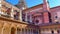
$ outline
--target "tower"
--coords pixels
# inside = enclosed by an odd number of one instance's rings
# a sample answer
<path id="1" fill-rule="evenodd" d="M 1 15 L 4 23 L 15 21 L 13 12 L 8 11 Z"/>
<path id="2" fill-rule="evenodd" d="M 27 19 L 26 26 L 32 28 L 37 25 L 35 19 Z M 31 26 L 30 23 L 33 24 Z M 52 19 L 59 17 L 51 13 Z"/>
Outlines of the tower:
<path id="1" fill-rule="evenodd" d="M 43 10 L 45 11 L 49 11 L 50 9 L 48 0 L 43 0 Z"/>
<path id="2" fill-rule="evenodd" d="M 49 5 L 48 0 L 43 0 L 43 10 L 44 14 L 43 12 L 44 18 L 44 23 L 47 23 L 52 22 L 51 19 L 50 9 Z"/>
<path id="3" fill-rule="evenodd" d="M 22 10 L 26 9 L 27 8 L 25 0 L 19 0 L 18 4 L 16 5 L 15 6 Z"/>

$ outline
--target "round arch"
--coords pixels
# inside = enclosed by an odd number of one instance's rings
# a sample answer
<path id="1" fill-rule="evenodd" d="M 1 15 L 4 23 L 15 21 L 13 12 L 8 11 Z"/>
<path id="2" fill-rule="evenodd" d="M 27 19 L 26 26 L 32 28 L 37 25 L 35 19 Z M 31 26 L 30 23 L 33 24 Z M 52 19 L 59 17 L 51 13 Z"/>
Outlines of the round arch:
<path id="1" fill-rule="evenodd" d="M 12 27 L 11 30 L 11 34 L 15 34 L 16 28 Z"/>

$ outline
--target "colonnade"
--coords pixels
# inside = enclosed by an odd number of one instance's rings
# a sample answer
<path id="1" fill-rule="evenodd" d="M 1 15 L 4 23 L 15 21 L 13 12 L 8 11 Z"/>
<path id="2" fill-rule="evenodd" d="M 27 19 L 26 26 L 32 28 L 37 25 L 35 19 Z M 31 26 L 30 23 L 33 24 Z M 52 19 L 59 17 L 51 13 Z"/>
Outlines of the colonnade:
<path id="1" fill-rule="evenodd" d="M 6 21 L 2 20 L 4 21 L 0 20 L 0 34 L 39 34 L 40 32 L 39 31 L 41 30 L 34 28 L 29 28 L 29 26 L 25 24 L 14 23 L 12 22 Z"/>

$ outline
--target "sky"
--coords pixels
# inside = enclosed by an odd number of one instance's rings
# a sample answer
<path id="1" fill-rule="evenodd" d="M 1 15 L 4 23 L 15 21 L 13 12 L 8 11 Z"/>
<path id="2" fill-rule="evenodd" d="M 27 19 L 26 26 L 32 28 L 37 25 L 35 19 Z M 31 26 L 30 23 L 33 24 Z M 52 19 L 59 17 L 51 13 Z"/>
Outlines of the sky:
<path id="1" fill-rule="evenodd" d="M 29 8 L 37 5 L 43 3 L 43 0 L 35 0 L 37 1 L 33 0 L 25 0 L 26 4 Z M 57 7 L 55 6 L 60 6 L 60 0 L 48 0 L 49 2 L 50 8 Z M 20 0 L 5 0 L 8 2 L 12 4 L 12 5 L 16 5 L 19 1 Z"/>

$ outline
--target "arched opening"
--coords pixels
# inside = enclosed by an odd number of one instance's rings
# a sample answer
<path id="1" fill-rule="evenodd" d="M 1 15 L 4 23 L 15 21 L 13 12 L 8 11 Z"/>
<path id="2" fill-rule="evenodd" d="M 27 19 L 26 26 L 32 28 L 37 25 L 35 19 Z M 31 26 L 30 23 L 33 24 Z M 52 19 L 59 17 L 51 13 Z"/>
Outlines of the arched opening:
<path id="1" fill-rule="evenodd" d="M 54 31 L 52 29 L 51 33 L 54 34 Z"/>
<path id="2" fill-rule="evenodd" d="M 14 19 L 19 20 L 19 12 L 16 10 L 14 10 Z"/>
<path id="3" fill-rule="evenodd" d="M 38 30 L 35 30 L 34 28 L 33 33 L 34 34 L 39 34 Z"/>
<path id="4" fill-rule="evenodd" d="M 51 15 L 52 14 L 48 13 L 49 15 L 48 14 L 49 18 L 49 22 L 52 23 Z"/>
<path id="5" fill-rule="evenodd" d="M 57 33 L 60 34 L 60 30 L 57 30 Z"/>
<path id="6" fill-rule="evenodd" d="M 13 26 L 11 29 L 11 34 L 15 34 L 15 30 L 16 30 Z"/>
<path id="7" fill-rule="evenodd" d="M 19 28 L 17 28 L 17 34 L 21 34 L 21 29 Z"/>

